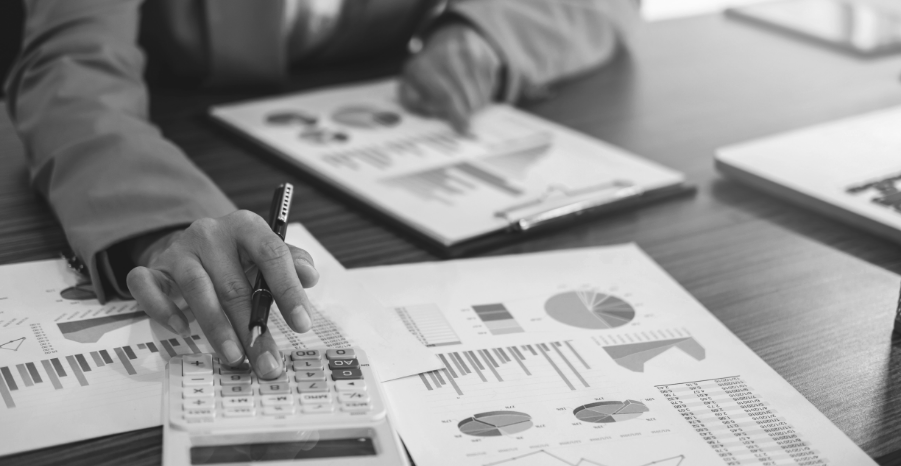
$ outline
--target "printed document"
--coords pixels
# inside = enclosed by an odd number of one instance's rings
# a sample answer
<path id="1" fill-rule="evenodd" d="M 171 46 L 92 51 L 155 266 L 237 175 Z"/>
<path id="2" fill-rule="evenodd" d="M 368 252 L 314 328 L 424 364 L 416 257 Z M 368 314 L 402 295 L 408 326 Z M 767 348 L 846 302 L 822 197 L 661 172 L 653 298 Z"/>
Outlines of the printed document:
<path id="1" fill-rule="evenodd" d="M 827 465 L 876 464 L 818 410 L 746 346 L 634 244 L 547 253 L 351 270 L 351 274 L 403 319 L 409 332 L 442 361 L 441 369 L 385 383 L 394 424 L 418 466 L 552 466 Z"/>
<path id="2" fill-rule="evenodd" d="M 506 105 L 492 105 L 473 117 L 469 136 L 459 136 L 443 121 L 417 116 L 403 109 L 396 96 L 396 80 L 321 90 L 215 107 L 211 116 L 290 162 L 322 178 L 355 197 L 446 246 L 502 230 L 515 221 L 576 203 L 620 199 L 625 196 L 683 186 L 684 175 L 629 153 L 624 150 Z"/>

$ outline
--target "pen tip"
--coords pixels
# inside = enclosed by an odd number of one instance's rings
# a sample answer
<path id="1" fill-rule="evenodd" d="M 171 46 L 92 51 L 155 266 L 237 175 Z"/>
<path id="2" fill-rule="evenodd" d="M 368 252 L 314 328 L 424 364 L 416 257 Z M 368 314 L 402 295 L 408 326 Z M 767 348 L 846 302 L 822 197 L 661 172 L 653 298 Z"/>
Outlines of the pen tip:
<path id="1" fill-rule="evenodd" d="M 259 326 L 254 326 L 252 329 L 252 336 L 250 344 L 251 348 L 255 343 L 261 334 L 261 331 Z"/>

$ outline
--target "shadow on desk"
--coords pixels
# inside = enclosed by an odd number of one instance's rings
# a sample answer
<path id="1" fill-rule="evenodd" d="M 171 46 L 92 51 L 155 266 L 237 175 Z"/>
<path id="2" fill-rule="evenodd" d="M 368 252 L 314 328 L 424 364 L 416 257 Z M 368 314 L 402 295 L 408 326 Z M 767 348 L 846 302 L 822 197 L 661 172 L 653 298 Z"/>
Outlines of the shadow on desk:
<path id="1" fill-rule="evenodd" d="M 781 199 L 725 178 L 721 178 L 713 181 L 710 188 L 712 197 L 719 202 L 742 211 L 755 217 L 766 220 L 779 226 L 896 273 L 901 274 L 901 247 L 895 243 L 820 214 L 794 205 Z"/>

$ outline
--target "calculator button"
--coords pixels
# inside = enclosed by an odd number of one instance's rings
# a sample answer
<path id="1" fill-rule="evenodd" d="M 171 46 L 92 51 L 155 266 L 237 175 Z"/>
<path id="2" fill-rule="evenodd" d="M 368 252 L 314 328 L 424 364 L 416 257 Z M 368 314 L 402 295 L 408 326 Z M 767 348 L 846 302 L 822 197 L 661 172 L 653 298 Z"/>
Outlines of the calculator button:
<path id="1" fill-rule="evenodd" d="M 328 360 L 341 359 L 354 358 L 356 357 L 355 353 L 353 349 L 331 349 L 326 351 L 326 356 Z"/>
<path id="2" fill-rule="evenodd" d="M 299 371 L 295 373 L 295 381 L 300 382 L 324 381 L 326 378 L 324 371 L 320 370 L 310 370 L 306 371 Z"/>
<path id="3" fill-rule="evenodd" d="M 240 364 L 236 366 L 226 366 L 224 365 L 220 366 L 219 371 L 220 374 L 251 374 L 251 369 L 249 364 L 245 362 Z"/>
<path id="4" fill-rule="evenodd" d="M 194 398 L 213 397 L 213 387 L 188 387 L 183 390 L 183 398 Z"/>
<path id="5" fill-rule="evenodd" d="M 334 411 L 334 406 L 330 404 L 303 404 L 302 407 L 302 412 L 309 414 L 326 413 L 330 413 Z"/>
<path id="6" fill-rule="evenodd" d="M 224 416 L 229 417 L 251 417 L 255 415 L 255 408 L 233 408 L 231 409 L 227 409 L 223 410 Z"/>
<path id="7" fill-rule="evenodd" d="M 248 397 L 230 397 L 222 399 L 222 407 L 227 409 L 228 408 L 250 408 L 254 407 L 254 401 L 253 397 Z"/>
<path id="8" fill-rule="evenodd" d="M 341 380 L 362 379 L 362 371 L 358 368 L 350 368 L 348 369 L 333 370 L 331 373 L 332 379 L 336 381 Z"/>
<path id="9" fill-rule="evenodd" d="M 209 354 L 197 354 L 193 355 L 187 355 L 183 356 L 183 376 L 196 375 L 212 375 L 213 370 L 212 356 Z"/>
<path id="10" fill-rule="evenodd" d="M 299 396 L 299 400 L 303 405 L 312 404 L 324 404 L 332 402 L 332 395 L 326 392 L 324 393 L 310 393 L 302 394 Z"/>
<path id="11" fill-rule="evenodd" d="M 346 392 L 338 392 L 338 401 L 342 403 L 361 402 L 368 402 L 370 398 L 368 393 L 364 391 L 350 391 Z"/>
<path id="12" fill-rule="evenodd" d="M 265 407 L 262 414 L 272 416 L 285 415 L 289 415 L 295 413 L 295 406 L 281 406 Z"/>
<path id="13" fill-rule="evenodd" d="M 288 383 L 289 379 L 287 373 L 283 372 L 277 377 L 270 379 L 259 379 L 254 375 L 254 382 L 257 382 L 261 384 L 278 383 Z"/>
<path id="14" fill-rule="evenodd" d="M 327 392 L 329 389 L 327 383 L 323 381 L 317 381 L 313 382 L 304 382 L 298 383 L 297 391 L 302 394 L 307 393 Z"/>
<path id="15" fill-rule="evenodd" d="M 355 368 L 359 367 L 359 363 L 357 359 L 334 359 L 329 361 L 329 369 L 334 370 L 348 368 Z"/>
<path id="16" fill-rule="evenodd" d="M 346 403 L 341 405 L 341 410 L 345 412 L 349 412 L 353 413 L 370 411 L 371 407 L 370 403 L 366 402 L 352 402 L 350 403 Z"/>
<path id="17" fill-rule="evenodd" d="M 294 397 L 290 395 L 266 395 L 261 397 L 261 401 L 263 406 L 289 406 L 294 404 Z"/>
<path id="18" fill-rule="evenodd" d="M 199 386 L 211 386 L 213 383 L 213 375 L 193 375 L 191 376 L 186 376 L 182 378 L 182 386 L 186 387 Z"/>
<path id="19" fill-rule="evenodd" d="M 290 386 L 286 383 L 275 383 L 271 384 L 260 384 L 260 395 L 283 394 L 287 394 L 291 392 Z"/>
<path id="20" fill-rule="evenodd" d="M 296 350 L 291 355 L 291 359 L 295 361 L 299 360 L 310 359 L 315 359 L 317 360 L 321 358 L 321 352 L 318 350 Z"/>
<path id="21" fill-rule="evenodd" d="M 211 409 L 215 409 L 215 400 L 211 397 L 207 398 L 193 398 L 189 399 L 183 403 L 183 410 Z"/>
<path id="22" fill-rule="evenodd" d="M 211 409 L 193 409 L 185 411 L 184 415 L 185 419 L 190 421 L 203 420 L 212 420 L 215 416 L 215 411 Z"/>
<path id="23" fill-rule="evenodd" d="M 366 390 L 366 386 L 364 380 L 339 380 L 335 382 L 336 389 L 340 392 L 345 391 L 355 391 Z"/>
<path id="24" fill-rule="evenodd" d="M 221 392 L 222 396 L 228 397 L 233 396 L 248 396 L 252 395 L 251 384 L 246 384 L 244 385 L 233 385 L 222 388 Z"/>
<path id="25" fill-rule="evenodd" d="M 319 370 L 323 369 L 323 363 L 318 359 L 316 360 L 299 360 L 293 362 L 293 367 L 294 371 L 315 370 Z"/>
<path id="26" fill-rule="evenodd" d="M 220 385 L 245 385 L 251 383 L 251 376 L 248 374 L 230 374 L 226 375 L 220 375 Z"/>

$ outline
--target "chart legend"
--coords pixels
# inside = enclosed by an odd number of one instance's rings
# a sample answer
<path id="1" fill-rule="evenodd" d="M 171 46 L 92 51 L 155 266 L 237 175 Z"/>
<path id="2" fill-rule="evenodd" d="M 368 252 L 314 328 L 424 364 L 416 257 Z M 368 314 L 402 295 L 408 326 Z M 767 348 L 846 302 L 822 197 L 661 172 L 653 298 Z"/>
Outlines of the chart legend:
<path id="1" fill-rule="evenodd" d="M 495 304 L 473 305 L 472 307 L 478 316 L 493 335 L 497 335 L 513 333 L 519 333 L 524 331 L 511 314 L 503 304 Z"/>

